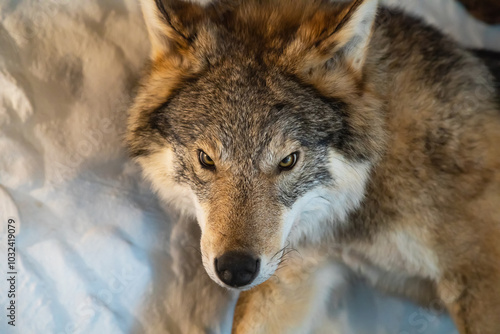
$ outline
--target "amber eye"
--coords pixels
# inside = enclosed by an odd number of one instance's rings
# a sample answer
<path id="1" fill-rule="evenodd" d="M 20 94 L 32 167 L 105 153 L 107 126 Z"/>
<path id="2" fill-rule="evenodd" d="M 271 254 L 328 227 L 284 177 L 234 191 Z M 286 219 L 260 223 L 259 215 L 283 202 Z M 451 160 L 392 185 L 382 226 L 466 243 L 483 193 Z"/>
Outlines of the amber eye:
<path id="1" fill-rule="evenodd" d="M 204 151 L 200 150 L 199 153 L 199 160 L 202 166 L 203 167 L 209 169 L 213 169 L 215 168 L 215 164 L 214 162 Z"/>
<path id="2" fill-rule="evenodd" d="M 298 153 L 292 153 L 283 159 L 279 164 L 280 169 L 284 170 L 288 170 L 292 169 L 295 165 L 297 161 Z"/>

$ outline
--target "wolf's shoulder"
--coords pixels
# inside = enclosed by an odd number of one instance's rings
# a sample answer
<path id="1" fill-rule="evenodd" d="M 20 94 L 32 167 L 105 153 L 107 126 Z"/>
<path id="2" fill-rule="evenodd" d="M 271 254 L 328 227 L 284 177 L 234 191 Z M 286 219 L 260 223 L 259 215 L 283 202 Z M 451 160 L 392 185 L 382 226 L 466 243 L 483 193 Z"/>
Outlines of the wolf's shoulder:
<path id="1" fill-rule="evenodd" d="M 389 43 L 390 51 L 399 50 L 408 52 L 417 51 L 421 52 L 426 51 L 435 58 L 447 57 L 454 52 L 462 53 L 463 49 L 456 41 L 436 27 L 424 21 L 424 19 L 396 8 L 381 6 L 378 11 L 374 25 L 374 35 L 372 40 L 372 44 Z"/>
<path id="2" fill-rule="evenodd" d="M 387 79 L 402 87 L 407 87 L 410 94 L 431 95 L 442 103 L 457 102 L 457 96 L 464 94 L 474 93 L 478 88 L 491 90 L 494 86 L 493 78 L 485 64 L 471 52 L 465 48 L 452 38 L 437 28 L 427 23 L 422 19 L 392 8 L 381 7 L 377 15 L 371 42 L 371 66 L 375 67 L 388 75 Z M 397 78 L 404 81 L 399 83 Z M 485 105 L 488 103 L 479 103 Z"/>

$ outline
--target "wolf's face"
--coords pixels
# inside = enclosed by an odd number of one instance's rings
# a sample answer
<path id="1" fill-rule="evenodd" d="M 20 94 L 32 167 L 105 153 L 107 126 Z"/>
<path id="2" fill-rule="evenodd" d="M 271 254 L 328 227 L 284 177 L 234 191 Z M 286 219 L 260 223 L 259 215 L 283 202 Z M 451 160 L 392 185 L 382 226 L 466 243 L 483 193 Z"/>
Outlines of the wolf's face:
<path id="1" fill-rule="evenodd" d="M 268 279 L 278 267 L 287 245 L 303 239 L 318 240 L 335 224 L 342 224 L 362 200 L 371 165 L 379 152 L 369 135 L 383 136 L 374 111 L 378 106 L 375 98 L 359 91 L 359 80 L 367 41 L 369 34 L 360 35 L 355 31 L 359 25 L 371 25 L 376 7 L 371 0 L 357 5 L 296 4 L 272 2 L 265 9 L 249 2 L 244 6 L 215 4 L 208 8 L 182 3 L 151 2 L 144 0 L 143 7 L 153 43 L 153 65 L 131 111 L 128 139 L 130 149 L 161 196 L 182 211 L 197 218 L 202 231 L 201 250 L 206 271 L 214 281 L 229 288 L 248 289 Z M 343 24 L 350 29 L 352 36 L 338 36 L 328 44 L 341 44 L 333 48 L 338 57 L 322 55 L 323 36 L 308 36 L 316 32 L 318 15 L 322 10 L 339 15 L 336 26 Z M 287 5 L 294 7 L 287 17 L 281 16 L 282 6 Z M 262 24 L 276 24 L 273 28 L 261 29 Z M 347 17 L 355 23 L 340 23 Z M 331 82 L 332 78 L 342 78 L 342 82 Z"/>

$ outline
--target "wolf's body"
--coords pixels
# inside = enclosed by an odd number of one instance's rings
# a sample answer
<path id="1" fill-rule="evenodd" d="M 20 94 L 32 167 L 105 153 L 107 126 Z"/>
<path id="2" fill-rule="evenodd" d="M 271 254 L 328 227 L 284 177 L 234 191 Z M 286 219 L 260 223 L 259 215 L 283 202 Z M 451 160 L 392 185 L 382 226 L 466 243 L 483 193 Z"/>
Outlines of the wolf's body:
<path id="1" fill-rule="evenodd" d="M 323 1 L 220 1 L 206 7 L 177 1 L 143 0 L 142 4 L 153 46 L 151 71 L 144 80 L 129 119 L 128 145 L 161 196 L 186 214 L 196 217 L 202 230 L 201 249 L 205 270 L 219 285 L 246 291 L 242 294 L 235 316 L 235 332 L 286 332 L 301 323 L 304 331 L 312 321 L 305 311 L 321 308 L 322 298 L 317 286 L 327 285 L 329 259 L 340 259 L 383 289 L 408 296 L 433 307 L 447 307 L 461 333 L 500 334 L 500 114 L 492 76 L 481 61 L 432 28 L 396 11 L 378 8 L 375 0 L 356 1 L 333 4 Z M 301 252 L 315 254 L 306 264 L 290 259 L 291 265 L 277 271 L 289 244 Z"/>

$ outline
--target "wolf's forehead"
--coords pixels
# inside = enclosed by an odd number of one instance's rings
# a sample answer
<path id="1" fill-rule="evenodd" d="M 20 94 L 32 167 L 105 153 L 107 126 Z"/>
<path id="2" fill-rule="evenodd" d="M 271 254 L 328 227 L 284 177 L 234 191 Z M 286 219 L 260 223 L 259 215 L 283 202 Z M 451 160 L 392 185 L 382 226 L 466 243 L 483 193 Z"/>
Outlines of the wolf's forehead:
<path id="1" fill-rule="evenodd" d="M 170 99 L 165 116 L 169 118 L 173 132 L 180 132 L 180 136 L 189 135 L 191 143 L 197 139 L 208 140 L 212 138 L 226 147 L 243 146 L 249 149 L 266 146 L 272 142 L 277 145 L 295 141 L 307 142 L 312 140 L 319 141 L 331 135 L 341 124 L 340 101 L 336 106 L 317 97 L 310 88 L 304 87 L 283 75 L 266 73 L 265 67 L 260 70 L 250 64 L 246 66 L 221 66 L 206 73 L 201 77 L 186 83 Z"/>

